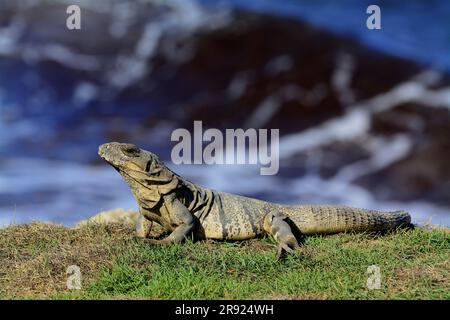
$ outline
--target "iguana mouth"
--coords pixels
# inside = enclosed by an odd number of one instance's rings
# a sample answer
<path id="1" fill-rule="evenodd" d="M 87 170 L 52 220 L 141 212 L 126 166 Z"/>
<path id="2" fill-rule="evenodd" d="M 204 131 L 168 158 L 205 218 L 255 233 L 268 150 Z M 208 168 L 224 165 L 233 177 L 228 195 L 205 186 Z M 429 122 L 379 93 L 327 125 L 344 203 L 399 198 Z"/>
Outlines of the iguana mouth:
<path id="1" fill-rule="evenodd" d="M 101 159 L 108 163 L 110 165 L 115 169 L 120 172 L 120 170 L 118 166 L 113 163 L 109 160 L 107 158 L 104 154 L 99 154 Z"/>

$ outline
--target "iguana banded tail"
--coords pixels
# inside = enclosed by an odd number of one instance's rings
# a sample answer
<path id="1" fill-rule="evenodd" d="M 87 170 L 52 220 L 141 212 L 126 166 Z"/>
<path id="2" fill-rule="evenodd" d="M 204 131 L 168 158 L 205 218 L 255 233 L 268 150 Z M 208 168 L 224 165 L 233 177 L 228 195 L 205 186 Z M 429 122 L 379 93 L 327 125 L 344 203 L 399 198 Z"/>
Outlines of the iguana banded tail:
<path id="1" fill-rule="evenodd" d="M 330 205 L 281 205 L 223 192 L 219 192 L 199 186 L 177 175 L 164 165 L 155 154 L 141 149 L 131 144 L 113 142 L 99 146 L 99 155 L 119 172 L 130 187 L 139 207 L 140 217 L 136 227 L 137 237 L 155 244 L 179 243 L 192 234 L 197 239 L 244 240 L 267 234 L 273 235 L 278 244 L 277 255 L 278 259 L 285 252 L 293 253 L 299 248 L 298 235 L 327 234 L 350 231 L 383 231 L 410 224 L 410 215 L 403 211 L 383 212 Z M 172 233 L 163 240 L 147 239 L 153 222 L 157 223 Z"/>

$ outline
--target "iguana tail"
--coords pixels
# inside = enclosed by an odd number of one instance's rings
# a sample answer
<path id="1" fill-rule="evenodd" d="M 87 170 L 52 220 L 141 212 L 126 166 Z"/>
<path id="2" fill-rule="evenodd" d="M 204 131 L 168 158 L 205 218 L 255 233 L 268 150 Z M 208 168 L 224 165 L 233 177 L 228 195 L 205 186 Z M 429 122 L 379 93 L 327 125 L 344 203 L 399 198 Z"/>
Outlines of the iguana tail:
<path id="1" fill-rule="evenodd" d="M 303 234 L 327 234 L 351 231 L 385 231 L 394 229 L 401 226 L 411 226 L 411 217 L 407 212 L 403 211 L 383 212 L 371 210 L 360 209 L 342 206 L 320 205 L 315 206 L 300 206 L 301 215 L 296 214 L 300 219 L 291 218 L 299 228 Z"/>

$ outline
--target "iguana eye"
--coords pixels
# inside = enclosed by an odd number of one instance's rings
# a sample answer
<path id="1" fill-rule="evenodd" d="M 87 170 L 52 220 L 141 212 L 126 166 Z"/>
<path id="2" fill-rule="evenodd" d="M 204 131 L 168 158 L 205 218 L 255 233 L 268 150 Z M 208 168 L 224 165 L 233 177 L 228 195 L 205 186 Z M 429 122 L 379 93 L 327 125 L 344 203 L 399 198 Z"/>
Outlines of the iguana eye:
<path id="1" fill-rule="evenodd" d="M 149 172 L 151 168 L 152 160 L 151 160 L 147 162 L 145 170 L 147 172 Z"/>

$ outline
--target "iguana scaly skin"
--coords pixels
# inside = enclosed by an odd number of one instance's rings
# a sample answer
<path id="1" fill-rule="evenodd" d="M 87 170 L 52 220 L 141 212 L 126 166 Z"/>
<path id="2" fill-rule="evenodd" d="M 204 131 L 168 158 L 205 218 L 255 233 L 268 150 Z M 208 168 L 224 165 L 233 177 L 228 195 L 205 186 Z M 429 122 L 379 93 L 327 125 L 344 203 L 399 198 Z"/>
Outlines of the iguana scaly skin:
<path id="1" fill-rule="evenodd" d="M 160 244 L 179 243 L 192 234 L 197 239 L 238 240 L 250 239 L 266 234 L 272 235 L 278 243 L 277 258 L 285 251 L 291 253 L 298 248 L 298 235 L 327 234 L 350 231 L 383 231 L 410 224 L 410 215 L 403 211 L 383 212 L 330 205 L 281 205 L 223 192 L 219 192 L 199 186 L 179 176 L 166 167 L 155 154 L 141 149 L 131 144 L 113 142 L 99 146 L 99 155 L 119 172 L 128 184 L 139 205 L 140 217 L 136 228 L 137 236 L 151 243 Z M 158 223 L 172 234 L 161 240 L 147 239 L 153 222 Z"/>

